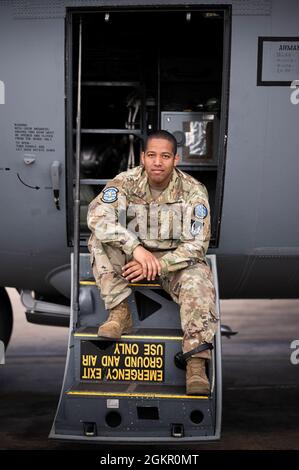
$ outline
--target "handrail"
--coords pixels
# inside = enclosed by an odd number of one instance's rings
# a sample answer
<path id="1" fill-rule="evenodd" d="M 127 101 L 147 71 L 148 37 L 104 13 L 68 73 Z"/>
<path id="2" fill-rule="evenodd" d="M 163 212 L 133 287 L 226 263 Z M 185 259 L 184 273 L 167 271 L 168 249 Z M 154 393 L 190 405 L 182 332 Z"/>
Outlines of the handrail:
<path id="1" fill-rule="evenodd" d="M 78 79 L 77 102 L 76 131 L 76 151 L 75 174 L 75 188 L 74 211 L 74 266 L 72 283 L 73 287 L 72 295 L 73 309 L 74 317 L 73 315 L 74 322 L 77 322 L 79 310 L 79 273 L 80 251 L 80 165 L 81 143 L 81 80 L 82 58 L 82 20 L 80 17 L 79 30 L 79 46 L 78 69 Z"/>

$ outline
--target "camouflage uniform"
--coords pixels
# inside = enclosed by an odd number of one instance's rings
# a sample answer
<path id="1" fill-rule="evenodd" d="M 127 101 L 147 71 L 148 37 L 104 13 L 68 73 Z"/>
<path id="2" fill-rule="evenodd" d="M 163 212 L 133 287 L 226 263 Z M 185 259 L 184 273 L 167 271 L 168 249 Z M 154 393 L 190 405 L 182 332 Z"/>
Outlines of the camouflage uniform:
<path id="1" fill-rule="evenodd" d="M 211 271 L 205 257 L 210 237 L 210 212 L 206 188 L 192 177 L 175 168 L 168 186 L 157 199 L 153 201 L 145 170 L 140 166 L 126 172 L 121 173 L 108 183 L 104 189 L 89 205 L 87 221 L 92 234 L 88 243 L 95 280 L 107 309 L 113 308 L 130 295 L 131 291 L 127 281 L 121 275 L 121 269 L 132 257 L 133 250 L 140 244 L 153 253 L 160 260 L 162 271 L 159 281 L 162 286 L 180 306 L 181 323 L 184 334 L 183 351 L 187 352 L 203 342 L 210 342 L 216 330 L 218 321 L 215 310 L 215 292 Z M 209 350 L 198 354 L 199 357 L 209 357 Z M 181 215 L 187 213 L 191 216 L 184 219 Z"/>

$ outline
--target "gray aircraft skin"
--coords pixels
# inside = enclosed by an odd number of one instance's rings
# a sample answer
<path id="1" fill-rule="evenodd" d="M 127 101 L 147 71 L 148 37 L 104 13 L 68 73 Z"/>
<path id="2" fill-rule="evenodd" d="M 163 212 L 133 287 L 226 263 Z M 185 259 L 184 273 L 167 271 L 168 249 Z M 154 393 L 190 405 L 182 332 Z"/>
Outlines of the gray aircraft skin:
<path id="1" fill-rule="evenodd" d="M 11 313 L 3 286 L 17 288 L 28 311 L 28 320 L 55 324 L 67 316 L 71 291 L 70 256 L 72 249 L 72 197 L 70 145 L 72 131 L 68 118 L 70 106 L 70 80 L 68 60 L 70 11 L 90 15 L 123 12 L 132 10 L 142 13 L 141 6 L 157 15 L 175 7 L 183 16 L 204 6 L 207 12 L 217 13 L 221 5 L 225 11 L 226 30 L 223 42 L 223 72 L 219 140 L 222 159 L 210 180 L 215 183 L 212 201 L 213 228 L 209 254 L 216 254 L 221 298 L 298 298 L 299 266 L 299 221 L 298 217 L 299 135 L 298 129 L 299 97 L 293 80 L 299 79 L 299 4 L 296 0 L 230 1 L 116 1 L 12 1 L 0 1 L 0 170 L 2 202 L 1 259 L 0 267 L 2 336 L 8 335 Z M 151 25 L 143 34 L 163 37 L 163 31 Z M 278 45 L 296 46 L 282 49 L 282 55 L 277 54 Z M 175 29 L 172 36 L 179 37 L 180 31 Z M 172 45 L 172 37 L 168 37 L 168 48 Z M 83 49 L 85 37 L 83 19 Z"/>

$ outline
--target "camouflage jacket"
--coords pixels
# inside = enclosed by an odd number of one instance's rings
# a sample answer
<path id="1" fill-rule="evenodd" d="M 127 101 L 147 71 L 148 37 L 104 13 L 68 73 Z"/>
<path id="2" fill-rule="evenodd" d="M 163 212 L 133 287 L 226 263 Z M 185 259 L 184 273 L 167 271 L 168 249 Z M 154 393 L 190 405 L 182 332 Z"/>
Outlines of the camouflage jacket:
<path id="1" fill-rule="evenodd" d="M 131 256 L 135 248 L 140 244 L 151 252 L 166 251 L 160 259 L 163 274 L 183 268 L 201 261 L 205 261 L 205 255 L 208 248 L 210 237 L 210 211 L 206 187 L 189 175 L 175 168 L 167 188 L 154 201 L 151 193 L 146 173 L 141 165 L 126 172 L 121 173 L 109 182 L 103 190 L 89 205 L 87 219 L 88 226 L 92 233 L 88 243 L 88 247 L 91 254 L 102 243 L 119 248 L 127 255 Z"/>

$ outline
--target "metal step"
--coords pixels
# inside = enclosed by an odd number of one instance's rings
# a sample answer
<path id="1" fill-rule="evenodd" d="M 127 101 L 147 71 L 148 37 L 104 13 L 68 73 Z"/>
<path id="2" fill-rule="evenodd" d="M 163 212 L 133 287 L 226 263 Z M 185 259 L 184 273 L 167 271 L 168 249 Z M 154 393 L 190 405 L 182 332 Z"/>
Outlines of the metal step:
<path id="1" fill-rule="evenodd" d="M 117 384 L 113 385 L 78 384 L 67 390 L 63 404 L 63 411 L 56 420 L 56 438 L 65 438 L 71 434 L 71 438 L 89 441 L 127 442 L 132 441 L 155 442 L 190 441 L 203 440 L 215 433 L 215 407 L 214 400 L 206 396 L 187 396 L 184 391 L 184 387 L 172 386 L 164 387 L 149 385 L 145 388 L 135 384 L 121 385 Z M 68 419 L 64 419 L 66 415 Z"/>
<path id="2" fill-rule="evenodd" d="M 216 334 L 210 364 L 207 372 L 211 385 L 210 395 L 186 395 L 185 371 L 177 366 L 174 360 L 176 353 L 181 351 L 182 335 L 178 306 L 161 290 L 160 286 L 132 286 L 132 293 L 129 299 L 129 305 L 132 313 L 134 327 L 130 334 L 126 334 L 116 341 L 104 339 L 97 336 L 98 325 L 106 320 L 108 314 L 100 297 L 97 286 L 91 280 L 92 284 L 80 284 L 79 307 L 78 313 L 71 307 L 71 324 L 67 359 L 64 379 L 57 411 L 50 436 L 57 439 L 103 442 L 171 442 L 179 440 L 188 442 L 218 439 L 220 434 L 221 408 L 221 355 L 220 328 Z M 90 275 L 89 253 L 81 253 L 80 258 L 80 279 L 87 279 Z M 208 259 L 211 263 L 213 275 L 217 276 L 215 254 Z M 216 277 L 217 307 L 219 312 L 218 286 Z M 73 271 L 73 255 L 70 263 Z"/>
<path id="3" fill-rule="evenodd" d="M 161 329 L 155 328 L 134 328 L 130 334 L 125 334 L 120 337 L 124 340 L 131 339 L 149 339 L 176 340 L 180 341 L 183 339 L 183 335 L 182 330 L 172 329 L 164 329 L 162 335 Z M 100 340 L 98 341 L 103 341 L 103 339 L 97 335 L 98 327 L 82 327 L 77 329 L 74 333 L 74 337 L 87 338 L 92 338 Z"/>
<path id="4" fill-rule="evenodd" d="M 74 353 L 76 365 L 75 370 L 75 378 L 77 382 L 105 384 L 126 383 L 131 382 L 137 385 L 146 387 L 150 384 L 159 385 L 159 387 L 170 386 L 185 387 L 185 370 L 177 366 L 174 356 L 181 351 L 182 337 L 179 330 L 171 330 L 163 331 L 163 335 L 156 329 L 147 330 L 137 329 L 132 334 L 124 335 L 118 340 L 111 340 L 98 337 L 95 328 L 90 327 L 81 329 L 74 333 Z M 211 367 L 210 375 L 214 374 Z"/>
<path id="5" fill-rule="evenodd" d="M 82 382 L 73 385 L 70 389 L 66 391 L 66 395 L 71 396 L 100 397 L 128 397 L 149 398 L 153 399 L 157 398 L 161 399 L 168 398 L 183 400 L 207 400 L 209 399 L 208 395 L 186 395 L 185 385 L 170 385 L 158 384 L 122 383 L 82 383 Z"/>

